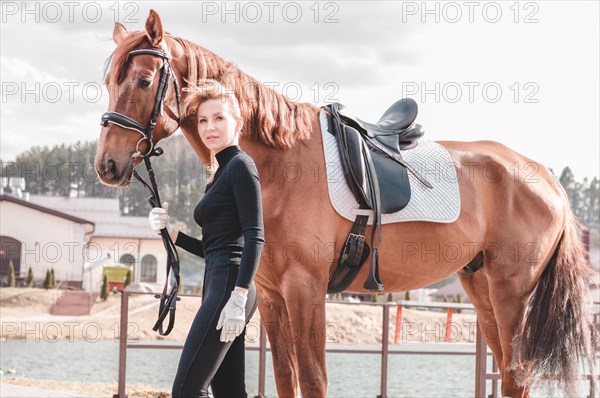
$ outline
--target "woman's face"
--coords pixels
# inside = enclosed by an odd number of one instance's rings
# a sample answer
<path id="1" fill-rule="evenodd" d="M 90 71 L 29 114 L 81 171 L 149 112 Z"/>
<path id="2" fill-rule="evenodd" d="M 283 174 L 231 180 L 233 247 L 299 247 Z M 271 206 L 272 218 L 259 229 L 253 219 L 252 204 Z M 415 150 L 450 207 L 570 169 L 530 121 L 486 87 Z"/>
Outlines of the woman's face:
<path id="1" fill-rule="evenodd" d="M 237 145 L 239 141 L 239 132 L 241 128 L 241 120 L 236 118 L 232 112 L 231 106 L 228 101 L 220 99 L 212 99 L 206 101 L 199 106 L 198 111 L 199 132 L 202 141 L 207 148 L 217 153 L 226 148 L 233 145 Z"/>

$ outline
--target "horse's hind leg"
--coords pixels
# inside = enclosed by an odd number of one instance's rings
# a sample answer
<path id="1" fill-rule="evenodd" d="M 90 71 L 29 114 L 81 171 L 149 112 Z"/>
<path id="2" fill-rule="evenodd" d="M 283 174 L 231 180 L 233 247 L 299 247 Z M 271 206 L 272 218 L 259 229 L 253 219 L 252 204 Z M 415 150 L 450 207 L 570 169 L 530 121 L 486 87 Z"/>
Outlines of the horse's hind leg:
<path id="1" fill-rule="evenodd" d="M 276 385 L 279 397 L 296 397 L 298 390 L 298 368 L 293 339 L 290 335 L 290 322 L 284 300 L 278 292 L 268 289 L 257 284 L 257 289 L 259 293 L 259 309 L 261 317 L 267 331 L 272 352 L 273 367 L 275 375 Z"/>
<path id="2" fill-rule="evenodd" d="M 493 250 L 488 251 L 483 269 L 488 281 L 490 301 L 498 328 L 498 335 L 502 353 L 502 360 L 498 362 L 502 380 L 502 395 L 514 398 L 524 398 L 529 397 L 529 386 L 520 386 L 516 376 L 517 373 L 512 364 L 513 354 L 513 338 L 519 332 L 523 317 L 530 295 L 534 289 L 545 266 L 549 259 L 547 255 L 540 255 L 544 253 L 551 253 L 554 249 L 550 247 L 541 248 L 538 244 L 522 243 L 527 241 L 523 239 L 514 243 L 495 246 Z"/>
<path id="3" fill-rule="evenodd" d="M 464 272 L 458 272 L 459 279 L 465 291 L 469 297 L 476 311 L 478 324 L 482 334 L 487 344 L 490 348 L 497 363 L 501 363 L 502 359 L 502 350 L 500 344 L 497 324 L 494 315 L 494 311 L 489 296 L 489 289 L 487 279 L 482 269 L 470 275 Z"/>
<path id="4" fill-rule="evenodd" d="M 462 271 L 458 273 L 462 285 L 472 302 L 477 313 L 479 326 L 485 340 L 492 351 L 495 360 L 499 367 L 502 381 L 502 395 L 514 398 L 524 398 L 529 396 L 528 389 L 518 386 L 514 372 L 511 368 L 512 356 L 512 341 L 520 323 L 529 295 L 535 284 L 535 277 L 529 271 L 538 264 L 526 264 L 524 260 L 529 258 L 526 253 L 522 253 L 522 259 L 514 258 L 514 248 L 507 245 L 483 256 L 484 266 L 470 275 Z M 513 252 L 513 257 L 507 254 Z"/>

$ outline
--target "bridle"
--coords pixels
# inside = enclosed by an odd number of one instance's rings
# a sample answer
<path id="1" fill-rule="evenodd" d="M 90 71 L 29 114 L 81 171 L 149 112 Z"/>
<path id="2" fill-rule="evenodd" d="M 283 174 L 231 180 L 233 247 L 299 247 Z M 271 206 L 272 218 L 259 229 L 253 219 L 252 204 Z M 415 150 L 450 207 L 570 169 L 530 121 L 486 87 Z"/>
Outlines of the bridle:
<path id="1" fill-rule="evenodd" d="M 155 48 L 144 48 L 140 49 L 130 50 L 129 57 L 140 55 L 151 55 L 163 58 L 163 65 L 161 69 L 161 76 L 156 99 L 150 120 L 146 126 L 141 125 L 140 123 L 126 115 L 116 112 L 110 111 L 103 114 L 101 120 L 101 125 L 105 127 L 110 123 L 117 125 L 123 128 L 129 129 L 139 133 L 143 136 L 136 145 L 136 152 L 131 156 L 136 157 L 152 156 L 153 148 L 152 137 L 158 116 L 163 114 L 163 105 L 167 90 L 169 78 L 172 74 L 177 104 L 177 121 L 179 126 L 181 120 L 180 103 L 180 92 L 178 82 L 169 63 L 169 54 L 161 49 Z M 139 150 L 139 146 L 144 140 L 148 140 L 149 148 L 146 154 L 142 155 Z"/>
<path id="2" fill-rule="evenodd" d="M 159 115 L 163 114 L 163 105 L 168 86 L 169 77 L 172 75 L 177 105 L 177 121 L 179 127 L 181 120 L 179 86 L 175 75 L 169 63 L 169 53 L 157 48 L 132 49 L 129 53 L 129 57 L 140 55 L 151 55 L 161 57 L 163 62 L 158 90 L 152 113 L 148 123 L 145 127 L 135 120 L 121 113 L 110 111 L 103 114 L 101 118 L 101 125 L 107 127 L 109 122 L 124 128 L 139 132 L 142 136 L 136 145 L 136 151 L 131 157 L 136 158 L 142 157 L 150 180 L 150 185 L 134 170 L 133 175 L 150 191 L 151 195 L 148 200 L 151 207 L 161 207 L 161 202 L 154 174 L 150 160 L 151 156 L 159 156 L 163 154 L 162 148 L 154 148 L 152 140 L 153 132 Z M 166 279 L 162 294 L 154 296 L 160 300 L 158 319 L 154 325 L 153 330 L 164 336 L 169 334 L 174 326 L 176 303 L 180 299 L 177 295 L 180 283 L 180 267 L 178 254 L 174 244 L 166 228 L 159 231 L 167 254 L 167 264 Z M 139 147 L 143 141 L 148 141 L 149 148 L 145 154 L 141 154 Z M 168 292 L 170 271 L 173 271 L 174 281 L 170 293 Z M 163 330 L 163 321 L 169 313 L 169 321 L 166 331 Z"/>

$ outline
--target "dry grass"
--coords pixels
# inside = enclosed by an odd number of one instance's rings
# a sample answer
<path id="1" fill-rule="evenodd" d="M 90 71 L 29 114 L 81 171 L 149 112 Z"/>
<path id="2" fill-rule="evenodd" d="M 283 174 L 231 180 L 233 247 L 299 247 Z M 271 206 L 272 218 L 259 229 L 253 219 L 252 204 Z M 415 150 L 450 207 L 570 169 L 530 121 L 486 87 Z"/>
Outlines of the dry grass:
<path id="1" fill-rule="evenodd" d="M 59 291 L 55 290 L 48 290 L 37 288 L 0 288 L 0 307 L 3 316 L 14 313 L 18 314 L 20 309 L 25 309 L 29 312 L 30 311 L 42 313 L 49 312 L 51 307 L 59 297 Z"/>

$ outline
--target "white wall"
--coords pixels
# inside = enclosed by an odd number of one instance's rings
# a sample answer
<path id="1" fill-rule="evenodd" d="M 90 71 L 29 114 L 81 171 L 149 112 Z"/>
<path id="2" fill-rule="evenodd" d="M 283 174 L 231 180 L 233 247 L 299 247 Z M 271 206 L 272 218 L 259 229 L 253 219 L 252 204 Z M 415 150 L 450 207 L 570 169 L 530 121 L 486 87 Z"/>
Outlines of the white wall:
<path id="1" fill-rule="evenodd" d="M 0 204 L 0 235 L 8 236 L 18 240 L 22 243 L 20 273 L 25 277 L 30 266 L 36 279 L 44 279 L 47 269 L 54 268 L 56 280 L 82 281 L 82 269 L 85 244 L 85 233 L 91 231 L 92 225 L 88 224 L 82 224 L 11 202 L 3 200 Z"/>
<path id="2" fill-rule="evenodd" d="M 157 283 L 149 284 L 155 292 L 161 290 L 166 277 L 166 252 L 160 239 L 142 239 L 132 238 L 98 237 L 88 235 L 92 230 L 92 225 L 79 223 L 8 201 L 4 200 L 0 202 L 0 235 L 11 237 L 21 242 L 21 276 L 26 276 L 30 266 L 36 279 L 44 279 L 47 269 L 54 268 L 56 279 L 83 282 L 85 290 L 97 291 L 99 287 L 97 281 L 102 276 L 102 266 L 94 267 L 95 263 L 102 262 L 106 265 L 112 262 L 118 262 L 122 255 L 127 253 L 133 255 L 136 260 L 134 276 L 139 282 L 141 259 L 147 254 L 151 254 L 157 258 Z M 105 261 L 108 254 L 112 261 Z M 84 263 L 86 271 L 84 276 Z"/>

